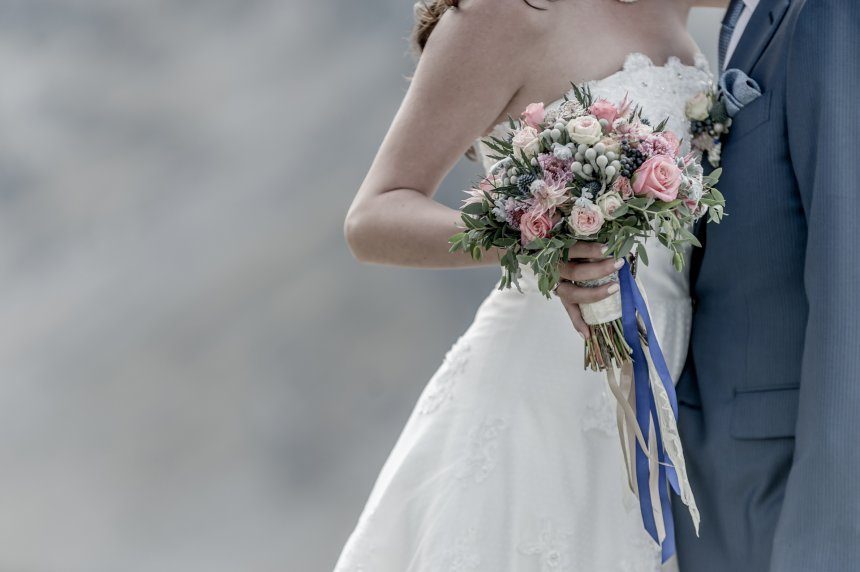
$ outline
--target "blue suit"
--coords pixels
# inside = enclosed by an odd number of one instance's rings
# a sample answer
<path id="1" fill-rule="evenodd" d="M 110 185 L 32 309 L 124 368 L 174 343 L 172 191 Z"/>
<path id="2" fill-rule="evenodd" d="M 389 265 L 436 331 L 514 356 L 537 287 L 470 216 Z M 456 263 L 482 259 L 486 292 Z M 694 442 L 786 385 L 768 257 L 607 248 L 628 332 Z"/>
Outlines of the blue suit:
<path id="1" fill-rule="evenodd" d="M 692 484 L 702 514 L 701 537 L 697 539 L 681 502 L 674 502 L 680 569 L 695 572 L 822 572 L 860 570 L 860 0 L 761 0 L 728 66 L 743 70 L 760 85 L 763 95 L 737 113 L 722 154 L 724 171 L 719 187 L 726 197 L 729 215 L 721 225 L 708 225 L 703 248 L 691 267 L 695 313 L 687 365 L 678 386 L 680 429 Z"/>

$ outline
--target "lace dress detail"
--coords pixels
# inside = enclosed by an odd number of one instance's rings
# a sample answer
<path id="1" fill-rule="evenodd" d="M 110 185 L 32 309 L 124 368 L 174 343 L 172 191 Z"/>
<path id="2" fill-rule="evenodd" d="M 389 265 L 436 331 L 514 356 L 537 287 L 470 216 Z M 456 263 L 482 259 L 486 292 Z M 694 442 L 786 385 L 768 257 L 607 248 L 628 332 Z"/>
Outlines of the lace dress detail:
<path id="1" fill-rule="evenodd" d="M 469 359 L 470 347 L 467 341 L 460 338 L 452 347 L 445 356 L 442 364 L 428 384 L 419 402 L 418 409 L 423 415 L 435 412 L 447 402 L 453 399 L 456 380 L 464 375 Z"/>
<path id="2" fill-rule="evenodd" d="M 583 369 L 583 344 L 559 302 L 541 297 L 532 275 L 524 273 L 522 291 L 493 289 L 479 309 L 472 324 L 450 350 L 425 389 L 376 482 L 358 524 L 349 539 L 336 568 L 337 572 L 434 572 L 441 571 L 544 572 L 579 571 L 662 572 L 658 549 L 643 529 L 637 503 L 626 484 L 616 428 L 614 406 L 601 375 Z M 659 67 L 642 54 L 631 54 L 620 71 L 588 84 L 595 96 L 619 101 L 626 94 L 644 108 L 647 118 L 656 123 L 668 117 L 667 127 L 682 139 L 689 139 L 684 112 L 686 100 L 707 87 L 711 79 L 703 56 L 692 67 L 672 58 Z M 649 249 L 650 265 L 641 267 L 639 276 L 649 299 L 653 321 L 672 375 L 677 379 L 685 360 L 691 317 L 688 276 L 674 270 L 669 253 L 657 245 Z M 489 168 L 493 162 L 484 149 L 483 164 Z M 504 137 L 506 128 L 498 125 L 494 133 Z"/>
<path id="3" fill-rule="evenodd" d="M 498 464 L 498 442 L 502 432 L 507 427 L 503 419 L 491 419 L 483 422 L 470 432 L 469 437 L 468 451 L 461 470 L 457 473 L 458 478 L 468 480 L 478 484 L 484 481 Z"/>
<path id="4" fill-rule="evenodd" d="M 570 540 L 573 535 L 570 531 L 560 530 L 552 520 L 544 519 L 541 523 L 541 528 L 535 540 L 521 544 L 519 548 L 521 554 L 533 557 L 537 560 L 535 569 L 541 572 L 558 572 L 573 570 L 572 564 Z"/>

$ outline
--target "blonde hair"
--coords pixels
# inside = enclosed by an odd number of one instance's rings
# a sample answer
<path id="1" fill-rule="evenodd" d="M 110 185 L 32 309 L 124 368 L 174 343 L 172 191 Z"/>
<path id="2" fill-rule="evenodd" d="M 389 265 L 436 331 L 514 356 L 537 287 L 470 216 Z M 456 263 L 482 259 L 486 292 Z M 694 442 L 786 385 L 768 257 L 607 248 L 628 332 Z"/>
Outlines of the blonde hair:
<path id="1" fill-rule="evenodd" d="M 416 55 L 420 55 L 423 51 L 430 36 L 444 13 L 448 10 L 459 6 L 459 0 L 419 0 L 414 6 L 415 23 L 412 35 L 412 44 Z"/>

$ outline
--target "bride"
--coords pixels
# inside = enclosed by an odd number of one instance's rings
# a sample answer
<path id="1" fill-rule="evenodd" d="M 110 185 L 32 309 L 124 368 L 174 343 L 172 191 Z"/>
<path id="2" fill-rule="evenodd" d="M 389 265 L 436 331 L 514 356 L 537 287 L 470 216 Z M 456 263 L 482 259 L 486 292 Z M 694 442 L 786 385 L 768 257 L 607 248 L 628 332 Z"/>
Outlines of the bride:
<path id="1" fill-rule="evenodd" d="M 374 487 L 364 511 L 337 564 L 336 572 L 543 571 L 660 571 L 660 550 L 643 529 L 637 501 L 627 486 L 615 421 L 614 405 L 601 375 L 583 370 L 583 338 L 590 335 L 577 305 L 605 298 L 615 291 L 615 283 L 592 289 L 576 287 L 571 281 L 602 278 L 615 272 L 615 261 L 603 258 L 599 245 L 580 243 L 571 250 L 572 262 L 562 264 L 558 301 L 548 301 L 538 292 L 533 274 L 522 277 L 522 290 L 493 291 L 480 307 L 472 325 L 453 346 L 424 391 Z M 355 257 L 364 262 L 425 267 L 466 267 L 476 264 L 467 254 L 449 254 L 447 240 L 456 230 L 460 214 L 431 199 L 444 176 L 481 135 L 504 134 L 503 119 L 518 115 L 529 103 L 544 101 L 556 108 L 570 81 L 589 84 L 595 96 L 617 101 L 629 94 L 656 123 L 669 116 L 668 129 L 689 140 L 684 103 L 707 86 L 712 76 L 685 26 L 691 5 L 725 5 L 721 0 L 429 0 L 416 6 L 415 44 L 422 53 L 406 97 L 346 218 L 345 233 Z M 654 246 L 650 264 L 638 274 L 649 295 L 652 317 L 673 376 L 677 380 L 685 358 L 692 314 L 687 275 L 674 271 L 668 251 Z M 492 162 L 480 145 L 476 147 L 486 169 Z"/>

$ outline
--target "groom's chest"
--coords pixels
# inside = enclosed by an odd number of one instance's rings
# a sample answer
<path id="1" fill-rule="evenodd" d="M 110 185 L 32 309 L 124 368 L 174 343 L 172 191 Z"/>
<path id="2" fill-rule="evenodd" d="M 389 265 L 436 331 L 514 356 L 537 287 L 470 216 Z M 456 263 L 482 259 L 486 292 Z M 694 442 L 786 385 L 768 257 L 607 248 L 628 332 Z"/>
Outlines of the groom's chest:
<path id="1" fill-rule="evenodd" d="M 730 133 L 723 142 L 722 164 L 723 172 L 719 186 L 726 198 L 728 216 L 714 233 L 709 233 L 709 247 L 736 252 L 735 256 L 759 256 L 759 249 L 749 246 L 770 242 L 784 245 L 787 251 L 797 252 L 796 248 L 801 248 L 805 240 L 805 216 L 793 167 L 789 144 L 786 105 L 787 51 L 791 45 L 788 41 L 792 19 L 790 11 L 774 29 L 766 44 L 756 56 L 752 67 L 743 70 L 759 85 L 762 95 L 740 110 L 734 117 Z"/>

